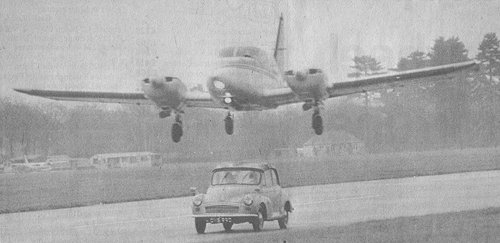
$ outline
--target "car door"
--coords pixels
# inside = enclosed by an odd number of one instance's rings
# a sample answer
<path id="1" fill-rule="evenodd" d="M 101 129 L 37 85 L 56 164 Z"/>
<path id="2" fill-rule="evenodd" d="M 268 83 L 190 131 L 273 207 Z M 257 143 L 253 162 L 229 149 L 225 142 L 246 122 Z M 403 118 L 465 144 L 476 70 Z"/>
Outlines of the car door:
<path id="1" fill-rule="evenodd" d="M 272 178 L 273 186 L 271 199 L 273 202 L 273 217 L 277 217 L 281 216 L 281 214 L 280 210 L 283 205 L 282 198 L 282 192 L 280 184 L 278 175 L 276 169 L 272 168 L 271 170 L 270 168 Z"/>
<path id="2" fill-rule="evenodd" d="M 264 175 L 263 179 L 264 179 L 263 183 L 263 187 L 261 189 L 261 195 L 264 196 L 269 199 L 267 206 L 267 213 L 268 217 L 273 217 L 273 213 L 275 212 L 274 198 L 275 190 L 272 179 L 272 174 L 271 170 L 265 170 L 263 174 Z"/>

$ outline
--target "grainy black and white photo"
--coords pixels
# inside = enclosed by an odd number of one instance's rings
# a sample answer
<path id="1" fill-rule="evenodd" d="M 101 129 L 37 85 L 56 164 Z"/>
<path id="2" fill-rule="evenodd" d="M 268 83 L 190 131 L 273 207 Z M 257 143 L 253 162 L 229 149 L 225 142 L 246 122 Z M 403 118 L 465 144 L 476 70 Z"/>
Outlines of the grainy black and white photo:
<path id="1" fill-rule="evenodd" d="M 0 2 L 0 242 L 7 242 L 447 242 L 499 242 L 500 236 L 500 0 L 353 0 L 339 1 L 317 0 L 146 0 L 5 0 Z"/>

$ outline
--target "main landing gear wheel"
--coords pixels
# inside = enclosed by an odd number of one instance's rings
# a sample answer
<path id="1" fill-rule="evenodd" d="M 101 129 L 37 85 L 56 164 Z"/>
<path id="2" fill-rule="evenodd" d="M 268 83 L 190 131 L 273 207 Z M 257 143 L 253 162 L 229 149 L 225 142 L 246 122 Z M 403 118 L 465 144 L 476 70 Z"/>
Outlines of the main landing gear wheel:
<path id="1" fill-rule="evenodd" d="M 315 111 L 312 117 L 312 126 L 315 132 L 315 134 L 320 135 L 322 134 L 323 130 L 323 123 L 321 115 L 320 116 L 319 111 Z"/>
<path id="2" fill-rule="evenodd" d="M 232 135 L 234 130 L 234 121 L 232 116 L 231 113 L 228 113 L 228 114 L 224 120 L 225 124 L 225 130 L 228 135 Z"/>
<path id="3" fill-rule="evenodd" d="M 206 221 L 202 219 L 196 218 L 195 219 L 195 227 L 198 234 L 203 234 L 205 232 L 206 226 Z"/>
<path id="4" fill-rule="evenodd" d="M 179 115 L 178 116 L 177 114 L 175 123 L 172 125 L 172 129 L 171 133 L 172 139 L 175 143 L 178 143 L 180 140 L 183 134 L 182 126 L 182 122 Z"/>

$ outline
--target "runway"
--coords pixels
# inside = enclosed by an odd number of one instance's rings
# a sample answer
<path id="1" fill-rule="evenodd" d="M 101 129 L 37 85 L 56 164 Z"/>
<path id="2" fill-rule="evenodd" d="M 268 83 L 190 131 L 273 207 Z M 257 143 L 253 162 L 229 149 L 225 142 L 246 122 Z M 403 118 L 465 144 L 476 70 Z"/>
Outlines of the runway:
<path id="1" fill-rule="evenodd" d="M 405 216 L 413 216 L 480 209 L 491 207 L 500 207 L 500 171 L 486 171 L 455 174 L 347 183 L 290 188 L 286 189 L 292 198 L 292 203 L 295 210 L 291 215 L 288 232 L 330 226 L 338 226 L 371 220 L 387 219 Z M 181 242 L 200 242 L 224 240 L 238 241 L 239 237 L 248 237 L 254 234 L 283 234 L 276 221 L 264 223 L 264 232 L 254 233 L 250 224 L 235 225 L 232 233 L 225 233 L 221 225 L 207 225 L 206 234 L 200 235 L 196 234 L 193 220 L 190 216 L 191 197 L 180 198 L 124 203 L 32 212 L 6 214 L 0 215 L 0 242 Z"/>

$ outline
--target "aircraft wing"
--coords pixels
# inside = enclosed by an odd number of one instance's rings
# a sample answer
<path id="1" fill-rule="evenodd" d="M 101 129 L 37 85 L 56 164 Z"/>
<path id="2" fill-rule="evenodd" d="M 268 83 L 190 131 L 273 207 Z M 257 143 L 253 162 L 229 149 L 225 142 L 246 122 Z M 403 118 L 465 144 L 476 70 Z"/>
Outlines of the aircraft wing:
<path id="1" fill-rule="evenodd" d="M 147 99 L 142 92 L 106 92 L 84 91 L 69 91 L 47 90 L 25 89 L 13 89 L 18 92 L 23 93 L 30 95 L 37 96 L 55 100 L 70 101 L 81 101 L 88 102 L 109 103 L 134 104 L 143 105 L 154 105 L 154 103 Z"/>
<path id="2" fill-rule="evenodd" d="M 106 92 L 84 91 L 67 91 L 47 90 L 25 89 L 14 89 L 15 91 L 26 94 L 55 100 L 68 101 L 81 101 L 86 102 L 109 103 L 129 104 L 146 105 L 156 105 L 151 100 L 147 99 L 143 92 Z M 209 93 L 199 92 L 187 92 L 184 101 L 188 107 L 217 108 L 225 108 L 218 103 L 214 102 Z"/>
<path id="3" fill-rule="evenodd" d="M 227 108 L 214 101 L 209 93 L 203 92 L 186 92 L 184 101 L 188 107 L 213 108 Z"/>
<path id="4" fill-rule="evenodd" d="M 327 88 L 328 93 L 330 98 L 333 97 L 343 96 L 356 93 L 360 93 L 368 91 L 393 88 L 393 87 L 402 86 L 405 84 L 413 81 L 440 80 L 452 77 L 452 73 L 474 67 L 478 68 L 478 63 L 475 61 L 464 62 L 451 64 L 425 68 L 406 71 L 389 74 L 377 75 L 355 79 L 344 82 L 335 83 Z M 446 76 L 450 73 L 450 77 Z"/>

